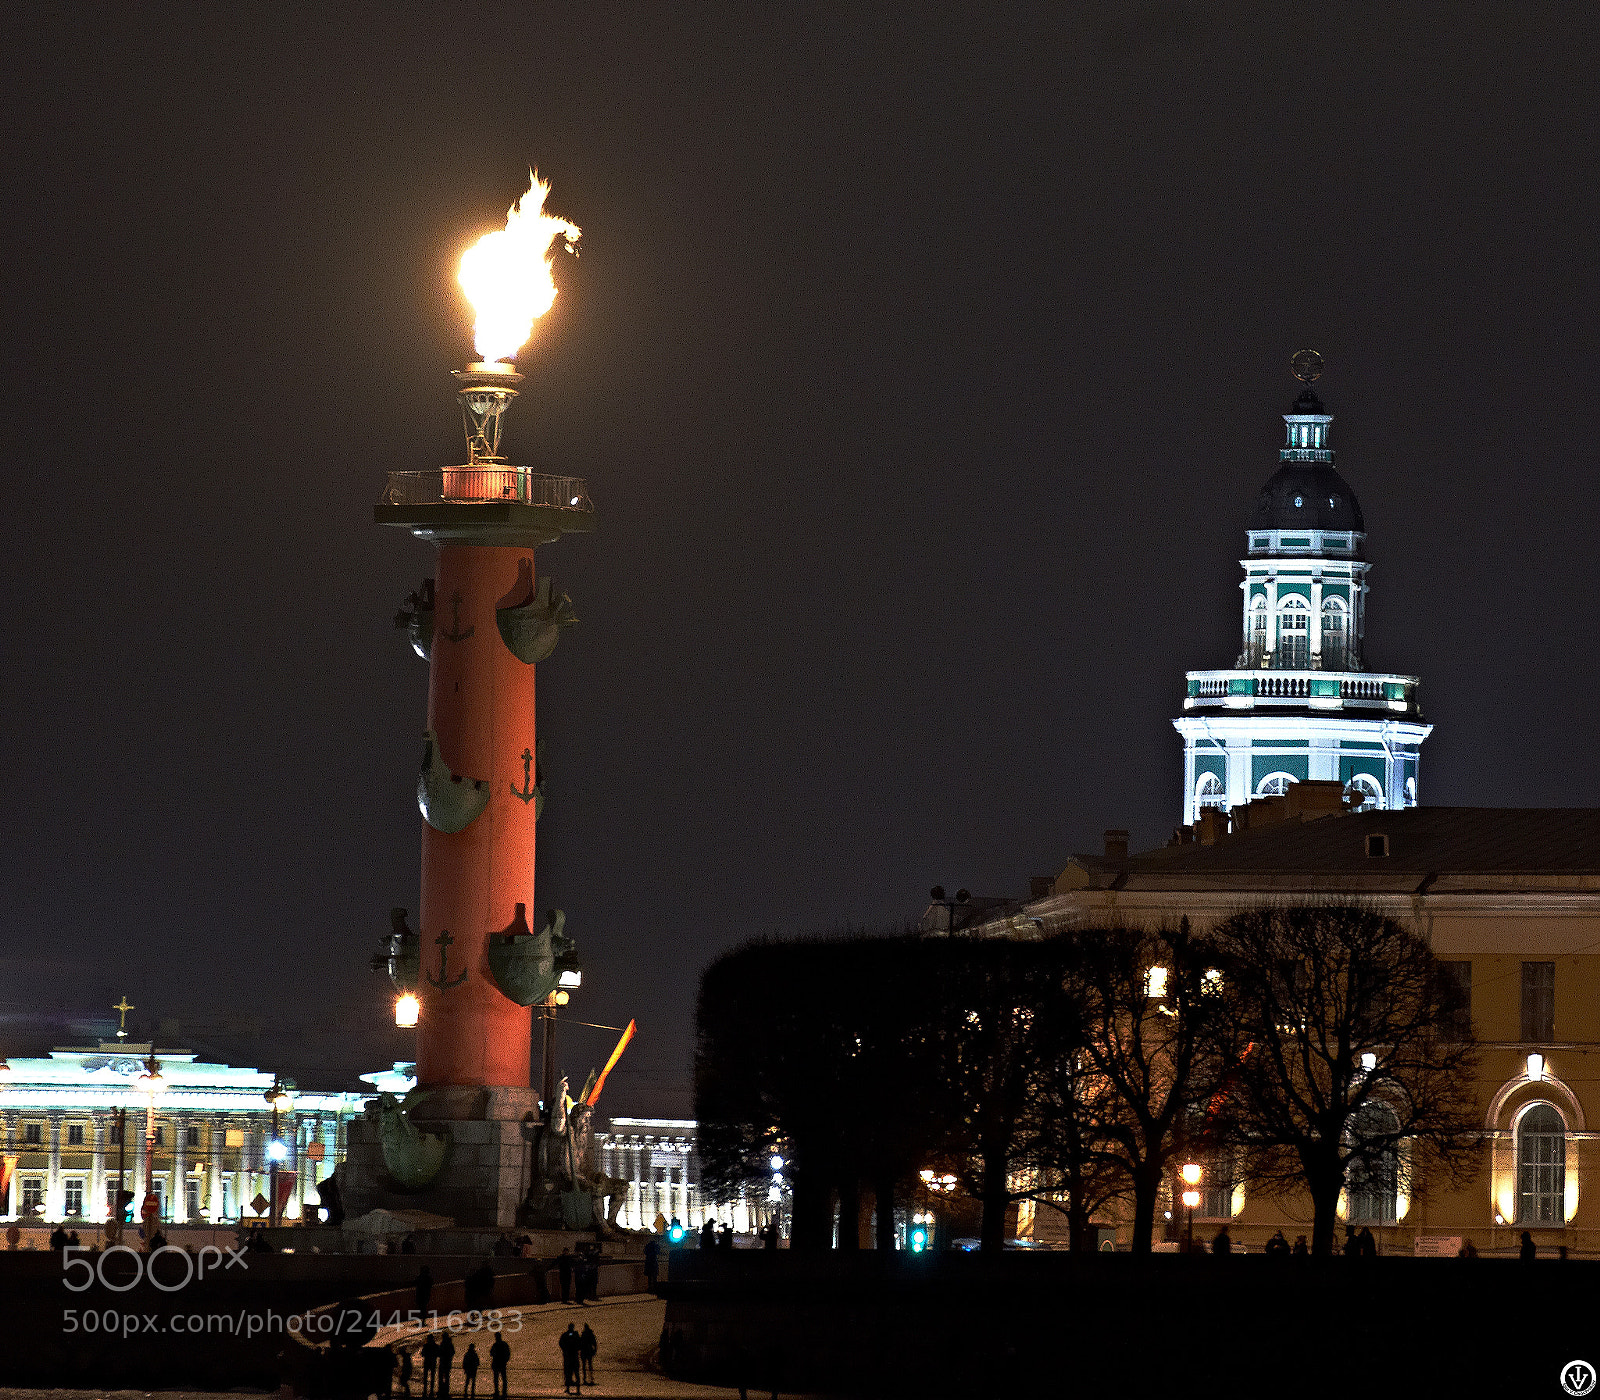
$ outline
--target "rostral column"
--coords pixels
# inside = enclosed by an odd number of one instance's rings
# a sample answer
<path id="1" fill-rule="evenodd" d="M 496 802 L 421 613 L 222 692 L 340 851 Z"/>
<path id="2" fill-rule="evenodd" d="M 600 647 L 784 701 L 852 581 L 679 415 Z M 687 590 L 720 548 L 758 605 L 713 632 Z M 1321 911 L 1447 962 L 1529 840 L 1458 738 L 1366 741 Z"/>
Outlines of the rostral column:
<path id="1" fill-rule="evenodd" d="M 429 662 L 428 710 L 418 787 L 422 824 L 420 913 L 414 934 L 398 919 L 389 962 L 400 989 L 418 997 L 417 1079 L 422 1095 L 411 1116 L 430 1120 L 519 1119 L 535 1104 L 530 1082 L 531 1005 L 545 1002 L 577 961 L 557 919 L 535 933 L 527 921 L 534 904 L 536 827 L 542 806 L 535 702 L 536 668 L 573 618 L 570 600 L 535 570 L 535 549 L 567 533 L 593 530 L 595 515 L 582 479 L 541 474 L 507 462 L 500 453 L 501 422 L 523 378 L 510 363 L 556 294 L 547 261 L 557 242 L 575 243 L 579 230 L 541 210 L 548 185 L 534 181 L 539 211 L 510 210 L 506 231 L 488 235 L 463 258 L 460 279 L 477 312 L 477 362 L 455 372 L 468 442 L 467 463 L 429 472 L 391 472 L 376 522 L 404 528 L 437 548 L 435 571 L 397 619 Z"/>

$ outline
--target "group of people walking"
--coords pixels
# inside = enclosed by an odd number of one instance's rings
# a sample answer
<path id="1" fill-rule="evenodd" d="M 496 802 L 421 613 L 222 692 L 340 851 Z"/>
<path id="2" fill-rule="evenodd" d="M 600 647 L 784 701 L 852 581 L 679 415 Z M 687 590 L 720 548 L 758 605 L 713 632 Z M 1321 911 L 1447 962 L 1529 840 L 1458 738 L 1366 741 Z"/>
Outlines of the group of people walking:
<path id="1" fill-rule="evenodd" d="M 422 1396 L 427 1400 L 431 1397 L 443 1400 L 450 1395 L 456 1347 L 452 1334 L 447 1330 L 437 1334 L 430 1332 L 419 1352 L 422 1363 Z M 510 1357 L 510 1347 L 502 1333 L 497 1333 L 488 1351 L 492 1380 L 492 1396 L 501 1397 L 507 1395 L 507 1368 Z M 475 1343 L 469 1343 L 461 1359 L 462 1397 L 475 1397 L 477 1375 L 482 1362 Z M 400 1394 L 409 1397 L 413 1368 L 412 1354 L 404 1350 L 400 1356 L 397 1388 Z"/>

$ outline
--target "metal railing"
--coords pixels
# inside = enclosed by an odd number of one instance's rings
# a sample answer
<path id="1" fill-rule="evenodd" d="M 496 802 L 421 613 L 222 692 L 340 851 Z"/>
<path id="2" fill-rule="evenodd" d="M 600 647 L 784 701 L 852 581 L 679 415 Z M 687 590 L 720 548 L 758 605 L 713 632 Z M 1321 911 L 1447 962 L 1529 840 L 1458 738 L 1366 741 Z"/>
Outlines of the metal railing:
<path id="1" fill-rule="evenodd" d="M 542 474 L 521 466 L 465 466 L 419 471 L 389 471 L 381 505 L 414 506 L 507 502 L 589 512 L 594 509 L 583 478 Z"/>

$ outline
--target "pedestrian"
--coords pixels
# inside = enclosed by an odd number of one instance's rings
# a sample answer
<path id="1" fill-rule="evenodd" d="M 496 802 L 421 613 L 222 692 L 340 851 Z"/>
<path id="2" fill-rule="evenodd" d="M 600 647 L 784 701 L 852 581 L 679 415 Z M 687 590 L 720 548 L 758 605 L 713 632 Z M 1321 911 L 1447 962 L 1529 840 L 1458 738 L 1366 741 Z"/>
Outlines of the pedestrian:
<path id="1" fill-rule="evenodd" d="M 575 1259 L 568 1247 L 564 1246 L 557 1260 L 561 1297 L 561 1303 L 568 1304 L 571 1300 Z"/>
<path id="2" fill-rule="evenodd" d="M 734 1230 L 731 1222 L 723 1227 L 722 1233 L 719 1242 L 721 1248 L 726 1251 L 734 1249 Z"/>
<path id="3" fill-rule="evenodd" d="M 450 1376 L 456 1348 L 451 1333 L 447 1330 L 442 1335 L 439 1347 L 439 1365 L 437 1395 L 440 1400 L 446 1400 L 450 1392 Z"/>
<path id="4" fill-rule="evenodd" d="M 1297 1238 L 1291 1252 L 1294 1257 L 1309 1257 L 1309 1251 L 1306 1236 L 1300 1233 Z"/>
<path id="5" fill-rule="evenodd" d="M 581 1339 L 574 1323 L 569 1323 L 566 1330 L 558 1339 L 558 1345 L 562 1354 L 564 1393 L 581 1395 Z"/>
<path id="6" fill-rule="evenodd" d="M 436 1394 L 439 1347 L 436 1337 L 430 1332 L 421 1349 L 423 1368 L 423 1396 L 425 1400 Z"/>
<path id="7" fill-rule="evenodd" d="M 433 1284 L 433 1277 L 428 1264 L 422 1264 L 415 1282 L 415 1293 L 416 1309 L 419 1315 L 425 1315 L 428 1311 Z M 424 1320 L 424 1316 L 419 1316 L 419 1321 Z"/>
<path id="8" fill-rule="evenodd" d="M 593 1254 L 583 1264 L 583 1288 L 585 1299 L 598 1301 L 600 1265 L 598 1254 Z"/>
<path id="9" fill-rule="evenodd" d="M 8 1249 L 15 1251 L 18 1247 L 21 1239 L 21 1232 L 19 1226 L 14 1223 L 7 1228 L 6 1235 Z"/>
<path id="10" fill-rule="evenodd" d="M 775 1217 L 768 1224 L 764 1233 L 764 1246 L 765 1250 L 773 1252 L 777 1251 L 779 1246 L 779 1226 Z"/>
<path id="11" fill-rule="evenodd" d="M 648 1290 L 654 1292 L 658 1279 L 659 1259 L 660 1247 L 657 1238 L 653 1235 L 645 1241 L 643 1253 Z"/>
<path id="12" fill-rule="evenodd" d="M 480 1359 L 474 1344 L 469 1344 L 462 1359 L 463 1385 L 463 1397 L 475 1397 L 475 1387 L 476 1375 L 480 1365 Z"/>
<path id="13" fill-rule="evenodd" d="M 666 1373 L 670 1373 L 672 1358 L 671 1338 L 667 1327 L 664 1323 L 660 1335 L 658 1352 L 662 1371 Z"/>
<path id="14" fill-rule="evenodd" d="M 1457 1258 L 1472 1259 L 1478 1258 L 1478 1254 L 1473 1243 L 1470 1239 L 1465 1239 L 1458 1252 Z"/>
<path id="15" fill-rule="evenodd" d="M 401 1350 L 399 1354 L 397 1379 L 400 1393 L 409 1398 L 411 1394 L 410 1386 L 414 1368 L 412 1353 L 408 1350 Z"/>
<path id="16" fill-rule="evenodd" d="M 1280 1228 L 1270 1239 L 1265 1246 L 1265 1253 L 1270 1256 L 1279 1257 L 1287 1257 L 1290 1253 L 1290 1247 Z"/>
<path id="17" fill-rule="evenodd" d="M 489 1351 L 493 1396 L 504 1397 L 508 1394 L 507 1370 L 510 1354 L 509 1344 L 505 1341 L 504 1332 L 499 1332 Z"/>
<path id="18" fill-rule="evenodd" d="M 1377 1254 L 1375 1239 L 1369 1227 L 1363 1227 L 1358 1237 L 1360 1257 L 1375 1258 Z"/>
<path id="19" fill-rule="evenodd" d="M 715 1220 L 708 1216 L 701 1227 L 700 1236 L 700 1248 L 709 1251 L 715 1247 L 717 1226 Z"/>
<path id="20" fill-rule="evenodd" d="M 1346 1238 L 1342 1250 L 1343 1255 L 1348 1258 L 1358 1257 L 1360 1252 L 1360 1245 L 1353 1225 L 1346 1225 Z"/>
<path id="21" fill-rule="evenodd" d="M 1231 1253 L 1232 1243 L 1225 1226 L 1223 1227 L 1213 1239 L 1210 1247 L 1212 1255 L 1227 1255 Z"/>
<path id="22" fill-rule="evenodd" d="M 401 1243 L 400 1252 L 403 1255 L 414 1255 L 416 1252 L 416 1243 L 414 1234 L 408 1234 Z"/>
<path id="23" fill-rule="evenodd" d="M 1534 1261 L 1537 1256 L 1537 1248 L 1529 1231 L 1525 1230 L 1521 1233 L 1521 1243 L 1518 1257 L 1523 1261 Z"/>
<path id="24" fill-rule="evenodd" d="M 587 1383 L 594 1384 L 593 1361 L 598 1349 L 597 1337 L 587 1322 L 580 1335 L 580 1352 L 582 1379 Z"/>

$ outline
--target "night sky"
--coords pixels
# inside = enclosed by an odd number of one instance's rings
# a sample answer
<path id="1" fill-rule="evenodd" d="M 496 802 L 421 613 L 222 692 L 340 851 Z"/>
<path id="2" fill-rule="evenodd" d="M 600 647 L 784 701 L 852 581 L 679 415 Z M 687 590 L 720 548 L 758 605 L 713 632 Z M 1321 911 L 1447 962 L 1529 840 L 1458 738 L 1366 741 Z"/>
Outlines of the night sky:
<path id="1" fill-rule="evenodd" d="M 470 358 L 470 313 L 453 280 L 460 251 L 502 220 L 535 163 L 584 238 L 519 365 L 529 378 L 505 434 L 511 459 L 587 477 L 601 530 L 540 549 L 582 619 L 539 672 L 548 787 L 536 904 L 563 906 L 587 967 L 572 1019 L 642 1028 L 599 1112 L 686 1114 L 695 982 L 716 952 L 755 935 L 888 926 L 919 914 L 931 883 L 1015 895 L 1117 825 L 1159 845 L 1180 815 L 1182 671 L 1234 661 L 1246 511 L 1276 464 L 1296 348 L 1321 350 L 1339 465 L 1365 509 L 1373 567 L 1368 662 L 1423 677 L 1425 804 L 1595 805 L 1595 642 L 1596 36 L 1581 5 L 720 6 L 695 5 L 373 6 L 273 25 L 274 7 L 28 6 L 10 12 L 5 138 L 6 495 L 10 573 L 0 1054 L 106 1033 L 119 993 L 188 1042 L 338 1081 L 410 1054 L 369 958 L 392 903 L 417 908 L 416 776 L 427 676 L 391 617 L 431 566 L 427 547 L 371 521 L 386 469 L 442 467 L 464 454 L 449 370 Z M 575 1081 L 609 1052 L 614 1032 L 571 1025 L 562 1036 Z"/>

